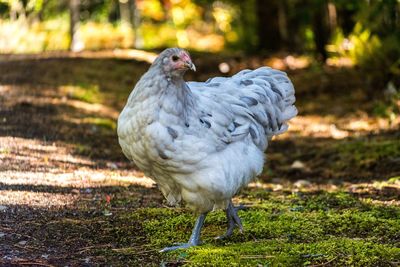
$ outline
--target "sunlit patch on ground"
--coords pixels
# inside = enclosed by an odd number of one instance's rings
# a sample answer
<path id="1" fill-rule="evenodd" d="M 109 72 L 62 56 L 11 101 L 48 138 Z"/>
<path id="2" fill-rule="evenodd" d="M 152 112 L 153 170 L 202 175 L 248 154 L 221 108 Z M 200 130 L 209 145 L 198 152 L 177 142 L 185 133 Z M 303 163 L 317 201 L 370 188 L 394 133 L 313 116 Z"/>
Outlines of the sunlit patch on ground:
<path id="1" fill-rule="evenodd" d="M 79 199 L 79 196 L 70 194 L 50 193 L 36 192 L 17 190 L 19 191 L 9 190 L 2 190 L 0 197 L 0 204 L 4 208 L 3 212 L 7 212 L 8 206 L 11 205 L 24 205 L 35 208 L 49 208 L 67 206 L 72 205 L 75 201 Z M 1 186 L 4 187 L 4 184 Z"/>
<path id="2" fill-rule="evenodd" d="M 347 117 L 337 118 L 334 116 L 300 115 L 289 121 L 289 132 L 277 137 L 277 139 L 290 137 L 291 135 L 304 136 L 308 136 L 320 138 L 324 138 L 343 139 L 347 137 L 364 135 L 370 133 L 376 133 L 380 131 L 394 130 L 398 128 L 400 124 L 400 117 L 395 119 L 391 124 L 387 119 L 379 118 L 374 118 L 366 116 L 355 117 L 353 114 Z"/>
<path id="3" fill-rule="evenodd" d="M 73 151 L 71 145 L 45 142 L 37 140 L 11 137 L 0 137 L 0 185 L 1 191 L 0 202 L 5 208 L 10 205 L 21 205 L 31 207 L 51 207 L 68 206 L 73 204 L 80 198 L 79 194 L 83 192 L 91 192 L 93 188 L 119 186 L 126 187 L 131 185 L 135 185 L 150 188 L 154 186 L 154 182 L 148 178 L 144 177 L 142 173 L 134 170 L 125 170 L 126 164 L 114 163 L 106 163 L 101 167 L 98 162 L 79 156 L 71 154 Z"/>
<path id="4" fill-rule="evenodd" d="M 26 171 L 22 172 L 14 171 L 8 171 L 0 172 L 0 177 L 2 185 L 49 185 L 47 186 L 55 185 L 62 187 L 71 187 L 82 188 L 108 186 L 120 186 L 137 185 L 150 188 L 155 184 L 151 179 L 145 177 L 139 171 L 138 176 L 135 176 L 135 171 L 128 172 L 126 171 L 110 171 L 109 169 L 99 170 L 81 168 L 78 170 L 65 172 L 68 170 L 57 169 L 46 172 L 32 172 Z"/>
<path id="5" fill-rule="evenodd" d="M 109 163 L 99 166 L 99 162 L 94 161 L 87 158 L 71 154 L 73 150 L 71 145 L 62 145 L 54 143 L 47 143 L 39 140 L 10 137 L 0 137 L 0 142 L 1 146 L 0 155 L 1 162 L 0 167 L 0 178 L 2 183 L 7 184 L 27 184 L 38 185 L 36 184 L 80 187 L 100 185 L 107 186 L 121 184 L 139 184 L 143 186 L 152 186 L 153 182 L 149 179 L 144 177 L 141 172 L 133 170 L 126 170 L 127 163 Z"/>
<path id="6" fill-rule="evenodd" d="M 104 59 L 108 58 L 115 59 L 133 59 L 139 61 L 143 61 L 149 63 L 153 62 L 157 55 L 156 53 L 133 49 L 116 49 L 112 50 L 92 51 L 73 52 L 65 51 L 49 52 L 34 54 L 1 54 L 0 57 L 2 60 L 9 61 L 29 60 L 36 59 L 42 59 L 69 58 L 80 58 L 97 59 L 95 58 Z"/>

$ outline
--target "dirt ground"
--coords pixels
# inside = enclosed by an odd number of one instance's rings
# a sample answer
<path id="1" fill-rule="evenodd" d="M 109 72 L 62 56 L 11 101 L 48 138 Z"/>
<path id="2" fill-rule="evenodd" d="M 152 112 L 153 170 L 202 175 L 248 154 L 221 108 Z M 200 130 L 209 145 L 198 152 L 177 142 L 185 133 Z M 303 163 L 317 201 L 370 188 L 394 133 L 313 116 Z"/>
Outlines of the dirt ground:
<path id="1" fill-rule="evenodd" d="M 161 247 L 154 246 L 142 222 L 126 219 L 126 214 L 166 207 L 163 198 L 154 183 L 124 158 L 119 147 L 115 131 L 117 117 L 130 90 L 149 64 L 129 57 L 119 57 L 91 54 L 86 56 L 72 57 L 68 55 L 41 57 L 0 57 L 0 266 L 92 266 L 156 265 L 175 266 L 186 262 L 168 258 L 157 252 Z M 281 194 L 301 191 L 310 192 L 347 192 L 358 198 L 367 198 L 383 206 L 400 207 L 400 161 L 400 146 L 399 117 L 392 121 L 374 115 L 374 109 L 384 100 L 378 89 L 374 89 L 357 69 L 324 67 L 288 70 L 297 90 L 299 114 L 291 123 L 289 132 L 276 138 L 268 149 L 266 167 L 263 174 L 237 199 L 261 190 Z M 189 75 L 188 79 L 205 80 L 210 76 L 221 75 L 218 70 L 219 62 L 226 61 L 232 66 L 231 74 L 244 67 L 255 67 L 263 64 L 263 60 L 194 55 L 194 60 L 198 69 L 197 73 Z M 398 264 L 400 260 L 389 264 Z"/>

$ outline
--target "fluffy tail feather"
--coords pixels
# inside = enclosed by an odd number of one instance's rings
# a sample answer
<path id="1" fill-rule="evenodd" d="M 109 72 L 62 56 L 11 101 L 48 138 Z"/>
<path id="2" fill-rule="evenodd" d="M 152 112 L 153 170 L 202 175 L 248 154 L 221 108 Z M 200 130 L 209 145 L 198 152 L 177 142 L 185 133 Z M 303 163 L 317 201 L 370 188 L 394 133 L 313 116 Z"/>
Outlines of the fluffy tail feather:
<path id="1" fill-rule="evenodd" d="M 297 115 L 297 110 L 294 105 L 295 101 L 295 91 L 293 85 L 285 72 L 266 67 L 262 67 L 253 71 L 249 70 L 243 70 L 232 77 L 241 87 L 245 96 L 251 94 L 253 99 L 257 100 L 257 105 L 248 105 L 250 110 L 255 114 L 255 118 L 264 128 L 266 135 L 269 137 L 283 133 L 288 129 L 287 123 L 289 120 Z M 266 120 L 260 118 L 268 118 Z"/>

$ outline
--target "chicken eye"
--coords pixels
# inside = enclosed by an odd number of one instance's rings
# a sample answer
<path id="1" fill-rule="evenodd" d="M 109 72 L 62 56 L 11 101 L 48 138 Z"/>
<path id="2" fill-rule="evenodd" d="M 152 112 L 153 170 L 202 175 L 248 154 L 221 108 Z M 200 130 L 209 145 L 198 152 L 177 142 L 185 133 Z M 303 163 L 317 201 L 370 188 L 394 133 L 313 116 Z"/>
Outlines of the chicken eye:
<path id="1" fill-rule="evenodd" d="M 175 55 L 173 57 L 172 55 L 172 59 L 175 63 L 179 58 L 179 57 Z"/>

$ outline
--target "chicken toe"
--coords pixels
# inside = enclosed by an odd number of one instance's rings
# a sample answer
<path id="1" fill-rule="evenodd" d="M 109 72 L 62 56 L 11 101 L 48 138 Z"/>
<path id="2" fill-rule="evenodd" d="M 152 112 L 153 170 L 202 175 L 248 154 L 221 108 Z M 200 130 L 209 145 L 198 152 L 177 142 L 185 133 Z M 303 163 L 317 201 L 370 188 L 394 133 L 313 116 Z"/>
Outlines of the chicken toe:
<path id="1" fill-rule="evenodd" d="M 200 245 L 201 243 L 200 237 L 200 233 L 204 223 L 207 213 L 202 213 L 197 219 L 190 238 L 188 242 L 179 245 L 168 247 L 163 248 L 165 249 L 160 250 L 161 253 L 166 252 L 167 252 L 179 249 L 185 249 L 194 246 Z"/>
<path id="2" fill-rule="evenodd" d="M 228 227 L 226 233 L 222 235 L 214 238 L 219 240 L 227 238 L 231 236 L 235 227 L 238 227 L 240 232 L 242 233 L 243 232 L 243 228 L 241 220 L 237 213 L 238 210 L 244 209 L 244 207 L 243 206 L 235 207 L 233 206 L 232 201 L 230 201 L 226 210 L 226 214 L 228 221 Z"/>

